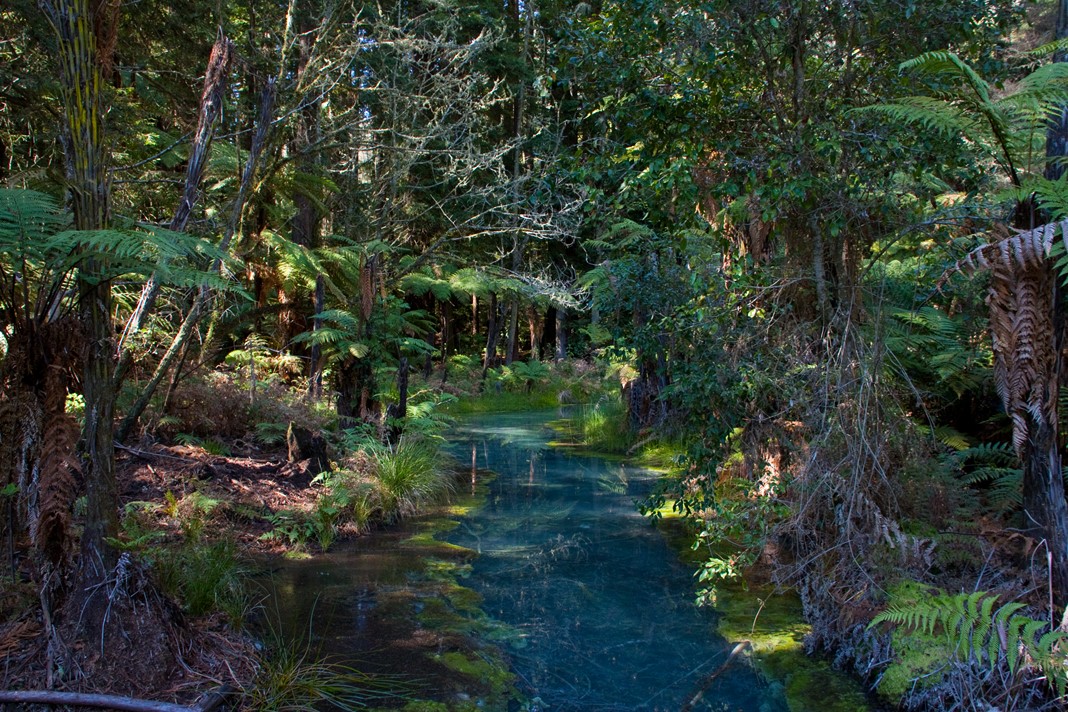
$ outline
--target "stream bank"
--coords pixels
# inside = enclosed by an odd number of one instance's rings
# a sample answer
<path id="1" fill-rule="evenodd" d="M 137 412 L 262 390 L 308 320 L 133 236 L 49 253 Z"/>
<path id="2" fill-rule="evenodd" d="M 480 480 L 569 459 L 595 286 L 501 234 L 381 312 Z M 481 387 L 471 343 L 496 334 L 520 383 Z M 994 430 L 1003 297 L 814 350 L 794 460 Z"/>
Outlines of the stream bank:
<path id="1" fill-rule="evenodd" d="M 309 628 L 319 651 L 385 677 L 402 675 L 415 686 L 402 704 L 411 710 L 680 710 L 866 710 L 860 687 L 804 656 L 799 643 L 804 631 L 796 608 L 769 597 L 755 625 L 745 603 L 756 598 L 742 590 L 717 612 L 693 606 L 692 566 L 676 557 L 670 522 L 654 528 L 637 513 L 634 503 L 646 495 L 658 476 L 653 470 L 551 446 L 546 414 L 520 413 L 473 417 L 463 420 L 451 450 L 463 469 L 464 490 L 449 505 L 358 541 L 340 543 L 330 552 L 310 560 L 280 562 L 268 580 L 280 618 L 292 621 L 292 636 Z M 756 666 L 746 665 L 730 653 L 743 638 L 752 644 Z M 828 689 L 837 701 L 828 708 Z"/>

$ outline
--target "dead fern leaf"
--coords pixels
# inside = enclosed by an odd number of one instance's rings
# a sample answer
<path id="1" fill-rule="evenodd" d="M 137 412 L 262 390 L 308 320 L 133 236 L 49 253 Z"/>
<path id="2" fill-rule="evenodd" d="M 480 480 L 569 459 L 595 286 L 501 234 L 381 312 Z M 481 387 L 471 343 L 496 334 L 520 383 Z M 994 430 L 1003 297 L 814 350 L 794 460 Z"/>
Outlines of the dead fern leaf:
<path id="1" fill-rule="evenodd" d="M 971 274 L 981 271 L 989 272 L 990 278 L 986 299 L 993 347 L 995 386 L 1013 426 L 1013 446 L 1020 454 L 1030 435 L 1032 423 L 1057 424 L 1057 406 L 1052 387 L 1052 376 L 1056 367 L 1056 348 L 1053 320 L 1054 277 L 1049 258 L 1058 230 L 1068 253 L 1068 219 L 1059 223 L 1050 223 L 1028 231 L 1018 231 L 974 249 L 945 274 L 943 282 L 956 272 Z"/>

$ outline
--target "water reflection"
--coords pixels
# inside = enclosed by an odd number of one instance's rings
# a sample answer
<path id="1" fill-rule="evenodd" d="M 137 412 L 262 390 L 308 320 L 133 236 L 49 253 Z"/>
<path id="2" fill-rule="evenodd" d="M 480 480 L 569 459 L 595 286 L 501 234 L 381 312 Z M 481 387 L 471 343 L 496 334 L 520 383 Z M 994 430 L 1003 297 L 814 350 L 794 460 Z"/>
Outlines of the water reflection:
<path id="1" fill-rule="evenodd" d="M 679 564 L 661 534 L 637 513 L 633 502 L 646 494 L 656 476 L 640 468 L 548 447 L 547 414 L 499 415 L 468 421 L 452 445 L 472 492 L 486 481 L 485 470 L 495 471 L 484 506 L 463 517 L 445 539 L 454 546 L 428 538 L 441 517 L 419 520 L 336 547 L 327 555 L 280 565 L 272 577 L 275 605 L 295 636 L 310 624 L 318 648 L 368 672 L 381 672 L 423 680 L 427 695 L 453 703 L 477 699 L 483 709 L 505 709 L 508 704 L 442 663 L 459 650 L 477 661 L 488 654 L 477 636 L 489 634 L 507 650 L 519 685 L 528 694 L 530 711 L 628 710 L 773 712 L 786 707 L 740 659 L 725 666 L 732 648 L 715 633 L 714 613 L 694 608 L 691 570 Z M 440 575 L 445 560 L 451 576 L 471 570 L 461 583 L 482 594 L 481 610 L 506 626 L 487 621 L 452 579 Z M 465 614 L 480 618 L 477 624 L 456 623 Z"/>
<path id="2" fill-rule="evenodd" d="M 468 440 L 461 447 L 482 451 L 482 466 L 497 473 L 487 503 L 446 538 L 450 541 L 479 551 L 468 584 L 483 594 L 485 611 L 523 633 L 512 649 L 514 668 L 530 694 L 553 710 L 777 710 L 785 707 L 747 667 L 736 663 L 721 671 L 732 647 L 716 634 L 713 613 L 692 606 L 693 584 L 690 572 L 679 564 L 661 535 L 638 515 L 633 502 L 646 494 L 656 476 L 645 470 L 547 447 L 549 433 L 530 415 L 499 415 L 469 422 L 462 432 Z"/>

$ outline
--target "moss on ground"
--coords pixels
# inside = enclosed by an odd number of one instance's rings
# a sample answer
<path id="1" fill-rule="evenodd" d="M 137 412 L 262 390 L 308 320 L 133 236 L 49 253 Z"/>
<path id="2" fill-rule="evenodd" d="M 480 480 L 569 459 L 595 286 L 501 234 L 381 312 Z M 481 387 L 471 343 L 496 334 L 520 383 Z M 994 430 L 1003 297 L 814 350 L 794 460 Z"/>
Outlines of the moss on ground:
<path id="1" fill-rule="evenodd" d="M 464 398 L 448 405 L 447 410 L 448 414 L 457 415 L 502 412 L 521 412 L 545 410 L 557 407 L 561 405 L 559 393 L 561 388 L 539 390 L 532 393 L 511 392 L 507 391 L 498 392 L 490 391 L 479 395 Z"/>
<path id="2" fill-rule="evenodd" d="M 759 586 L 744 580 L 718 584 L 719 598 L 716 606 L 719 633 L 731 643 L 748 641 L 750 645 L 750 659 L 755 669 L 767 679 L 773 690 L 779 694 L 792 712 L 858 712 L 871 709 L 871 704 L 860 682 L 845 673 L 835 670 L 827 661 L 809 656 L 804 652 L 803 639 L 811 627 L 804 621 L 801 602 L 794 593 L 776 593 L 773 586 Z M 673 510 L 670 501 L 661 506 L 659 528 L 683 561 L 695 565 L 702 559 L 702 552 L 691 549 L 693 538 L 684 519 Z"/>

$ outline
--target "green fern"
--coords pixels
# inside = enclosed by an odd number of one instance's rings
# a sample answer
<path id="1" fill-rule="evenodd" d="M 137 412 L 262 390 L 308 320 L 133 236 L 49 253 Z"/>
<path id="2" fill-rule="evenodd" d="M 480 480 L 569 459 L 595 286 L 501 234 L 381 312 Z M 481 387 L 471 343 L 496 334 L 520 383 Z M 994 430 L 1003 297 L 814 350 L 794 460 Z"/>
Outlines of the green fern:
<path id="1" fill-rule="evenodd" d="M 1045 128 L 1051 118 L 1068 100 L 1068 65 L 1061 63 L 1044 64 L 1022 79 L 1014 91 L 996 98 L 993 88 L 969 65 L 950 51 L 926 52 L 900 65 L 900 69 L 928 82 L 927 94 L 902 98 L 895 102 L 864 107 L 856 111 L 883 115 L 896 123 L 915 126 L 950 137 L 958 136 L 993 160 L 1016 187 L 1021 187 L 1041 174 L 1045 153 L 1040 144 L 1045 141 Z"/>
<path id="2" fill-rule="evenodd" d="M 960 473 L 960 481 L 967 486 L 981 485 L 985 487 L 986 498 L 991 508 L 1000 513 L 1005 514 L 1017 510 L 1022 504 L 1022 468 L 1010 443 L 983 443 L 978 445 L 959 450 L 948 457 L 948 463 L 952 469 Z"/>
<path id="3" fill-rule="evenodd" d="M 234 285 L 209 269 L 211 262 L 227 258 L 211 242 L 185 233 L 177 233 L 153 226 L 139 226 L 135 228 L 85 231 L 69 230 L 69 215 L 52 196 L 30 190 L 0 189 L 0 307 L 20 329 L 21 321 L 42 323 L 68 313 L 75 307 L 69 287 L 74 273 L 89 260 L 94 260 L 101 268 L 82 276 L 82 280 L 109 281 L 127 275 L 157 274 L 163 284 L 178 287 L 188 287 L 203 284 L 222 290 L 234 289 Z"/>
<path id="4" fill-rule="evenodd" d="M 1032 669 L 1040 671 L 1059 696 L 1064 696 L 1068 680 L 1067 633 L 1051 628 L 1047 622 L 1033 619 L 1019 614 L 1025 605 L 1014 601 L 997 607 L 998 595 L 984 591 L 951 595 L 943 593 L 917 600 L 891 601 L 889 608 L 875 616 L 868 629 L 883 623 L 909 628 L 932 636 L 939 632 L 943 634 L 959 660 L 967 662 L 972 661 L 991 669 L 1005 663 L 1013 675 L 1019 669 Z"/>
<path id="5" fill-rule="evenodd" d="M 978 346 L 971 336 L 976 327 L 961 316 L 952 316 L 932 306 L 926 306 L 917 310 L 891 309 L 885 341 L 887 347 L 894 357 L 893 362 L 915 379 L 929 379 L 948 387 L 958 398 L 966 393 L 979 391 L 989 382 L 991 354 L 987 348 Z"/>

